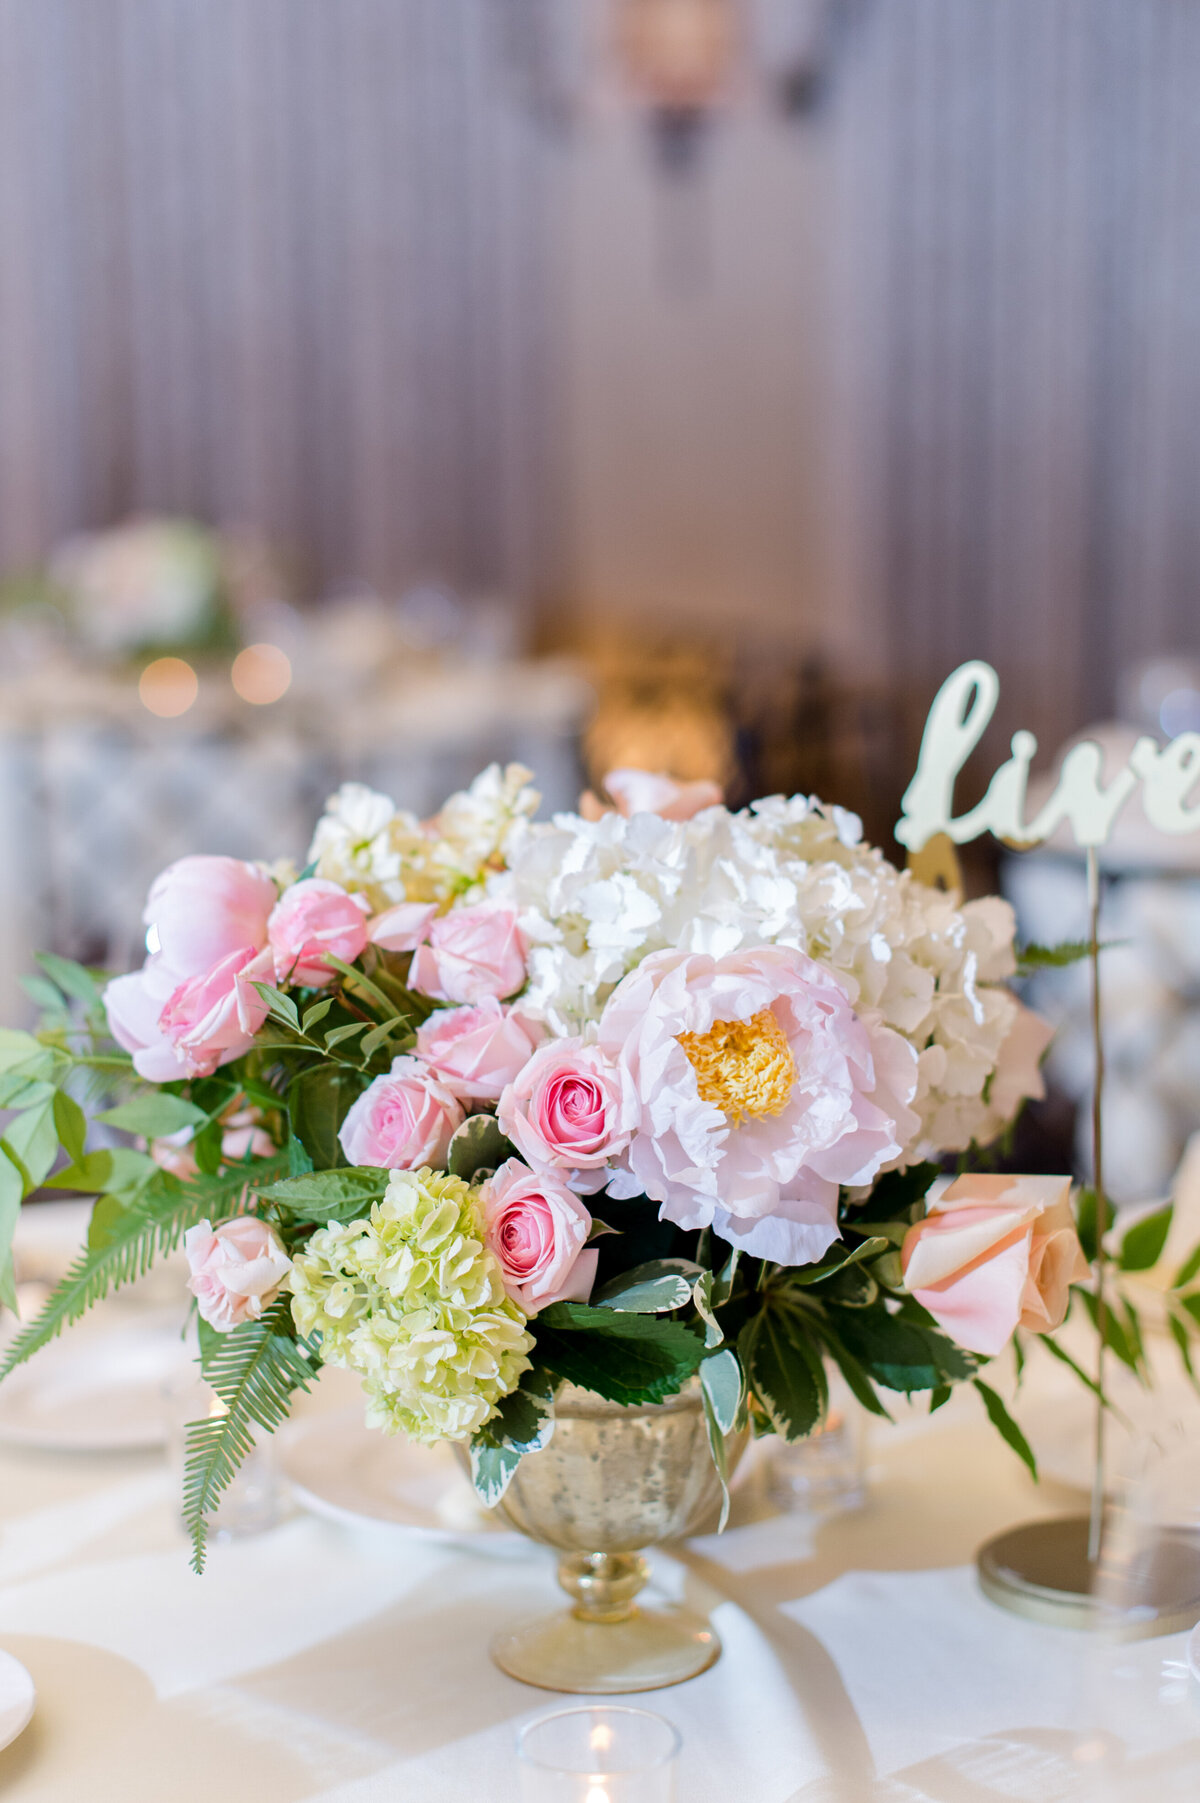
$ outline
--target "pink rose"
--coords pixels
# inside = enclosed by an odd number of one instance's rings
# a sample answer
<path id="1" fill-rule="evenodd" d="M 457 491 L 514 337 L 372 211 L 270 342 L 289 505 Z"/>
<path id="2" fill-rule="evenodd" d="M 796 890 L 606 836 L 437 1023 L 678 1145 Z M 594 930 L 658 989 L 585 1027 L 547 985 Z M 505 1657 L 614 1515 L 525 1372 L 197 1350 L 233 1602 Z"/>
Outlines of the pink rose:
<path id="1" fill-rule="evenodd" d="M 436 904 L 404 902 L 390 908 L 372 918 L 368 927 L 368 939 L 382 950 L 397 952 L 413 952 L 426 936 L 429 927 L 437 912 Z"/>
<path id="2" fill-rule="evenodd" d="M 184 1237 L 184 1248 L 191 1273 L 187 1287 L 196 1298 L 202 1319 L 223 1334 L 246 1322 L 258 1319 L 276 1296 L 292 1264 L 272 1226 L 253 1215 L 239 1215 L 213 1228 L 206 1219 L 187 1231 Z"/>
<path id="3" fill-rule="evenodd" d="M 637 813 L 650 813 L 675 822 L 686 821 L 704 809 L 723 804 L 723 789 L 710 779 L 680 783 L 667 776 L 633 768 L 613 770 L 604 777 L 603 786 L 616 805 L 616 811 L 627 818 Z M 611 811 L 589 790 L 580 798 L 580 811 L 584 818 L 594 820 Z"/>
<path id="4" fill-rule="evenodd" d="M 275 1141 L 259 1124 L 259 1109 L 249 1108 L 223 1116 L 222 1160 L 227 1163 L 242 1163 L 248 1157 L 268 1157 L 276 1151 Z M 175 1133 L 149 1141 L 149 1154 L 160 1168 L 187 1183 L 199 1173 L 193 1148 L 194 1128 L 184 1127 Z"/>
<path id="5" fill-rule="evenodd" d="M 1070 1179 L 1061 1177 L 972 1174 L 956 1179 L 905 1236 L 901 1256 L 907 1289 L 960 1346 L 991 1358 L 1002 1351 L 1018 1325 L 1034 1332 L 1052 1332 L 1065 1316 L 1070 1285 L 1087 1277 L 1089 1271 L 1077 1237 L 1069 1205 Z"/>
<path id="6" fill-rule="evenodd" d="M 268 919 L 267 931 L 274 958 L 275 980 L 315 988 L 326 984 L 336 973 L 326 958 L 331 954 L 348 965 L 361 955 L 366 945 L 368 902 L 361 896 L 348 894 L 340 885 L 323 878 L 310 878 L 295 883 L 283 894 Z"/>
<path id="7" fill-rule="evenodd" d="M 526 977 L 524 943 L 513 911 L 485 903 L 452 911 L 431 921 L 428 942 L 420 946 L 414 956 L 409 976 L 410 987 L 438 1001 L 476 1004 L 488 997 L 504 999 L 523 987 Z"/>
<path id="8" fill-rule="evenodd" d="M 570 1038 L 552 1041 L 537 1051 L 502 1095 L 497 1113 L 500 1127 L 529 1163 L 582 1171 L 598 1169 L 627 1147 L 641 1112 L 629 1081 L 597 1047 L 585 1047 L 579 1039 Z"/>
<path id="9" fill-rule="evenodd" d="M 465 1117 L 464 1110 L 450 1089 L 441 1083 L 421 1059 L 406 1055 L 395 1058 L 389 1074 L 376 1078 L 351 1107 L 339 1131 L 339 1141 L 350 1165 L 402 1169 L 444 1165 L 451 1137 Z"/>
<path id="10" fill-rule="evenodd" d="M 234 952 L 251 945 L 256 951 L 266 944 L 268 918 L 277 901 L 276 883 L 254 864 L 220 856 L 188 856 L 177 861 L 159 875 L 151 886 L 143 916 L 148 929 L 147 945 L 179 983 L 213 969 Z"/>
<path id="11" fill-rule="evenodd" d="M 268 1009 L 254 982 L 271 982 L 272 962 L 270 950 L 246 947 L 231 953 L 209 971 L 179 985 L 160 1014 L 160 1029 L 179 1055 L 187 1075 L 206 1075 L 250 1049 L 255 1035 L 266 1018 Z"/>
<path id="12" fill-rule="evenodd" d="M 535 1041 L 529 1025 L 491 996 L 476 1005 L 437 1010 L 417 1029 L 417 1051 L 448 1089 L 466 1101 L 494 1101 L 531 1058 Z"/>
<path id="13" fill-rule="evenodd" d="M 599 1252 L 585 1247 L 592 1221 L 587 1209 L 565 1183 L 546 1171 L 534 1172 L 517 1159 L 509 1159 L 484 1187 L 483 1202 L 487 1243 L 499 1261 L 507 1294 L 528 1317 L 560 1300 L 587 1301 L 595 1280 Z"/>

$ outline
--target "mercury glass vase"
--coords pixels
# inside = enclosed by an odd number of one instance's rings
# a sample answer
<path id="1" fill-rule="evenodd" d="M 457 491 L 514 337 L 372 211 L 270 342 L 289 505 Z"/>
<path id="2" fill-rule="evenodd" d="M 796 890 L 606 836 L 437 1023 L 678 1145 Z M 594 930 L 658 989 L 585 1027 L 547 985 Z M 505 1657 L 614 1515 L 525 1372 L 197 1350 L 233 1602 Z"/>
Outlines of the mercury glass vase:
<path id="1" fill-rule="evenodd" d="M 647 1608 L 636 1600 L 649 1574 L 641 1549 L 682 1536 L 716 1520 L 721 1490 L 709 1448 L 700 1385 L 696 1379 L 661 1404 L 619 1405 L 568 1383 L 556 1395 L 556 1428 L 548 1446 L 523 1458 L 497 1510 L 523 1535 L 561 1550 L 558 1578 L 573 1607 L 496 1636 L 490 1649 L 495 1662 L 511 1676 L 549 1690 L 596 1695 L 646 1691 L 678 1683 L 703 1671 L 720 1656 L 720 1642 L 709 1620 L 684 1607 Z M 731 1473 L 746 1444 L 745 1431 L 727 1438 L 727 1457 Z"/>

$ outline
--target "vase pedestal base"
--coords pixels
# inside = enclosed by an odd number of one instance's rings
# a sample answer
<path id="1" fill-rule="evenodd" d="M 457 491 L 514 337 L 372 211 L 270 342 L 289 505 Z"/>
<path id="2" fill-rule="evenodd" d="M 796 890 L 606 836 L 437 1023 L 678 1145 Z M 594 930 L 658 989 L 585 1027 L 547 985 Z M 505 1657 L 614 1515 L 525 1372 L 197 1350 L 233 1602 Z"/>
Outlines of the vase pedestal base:
<path id="1" fill-rule="evenodd" d="M 492 1660 L 507 1674 L 527 1684 L 564 1693 L 592 1695 L 628 1694 L 668 1687 L 694 1677 L 710 1667 L 721 1654 L 720 1640 L 705 1618 L 685 1609 L 634 1609 L 624 1620 L 608 1621 L 584 1618 L 566 1610 L 496 1635 L 490 1646 Z"/>

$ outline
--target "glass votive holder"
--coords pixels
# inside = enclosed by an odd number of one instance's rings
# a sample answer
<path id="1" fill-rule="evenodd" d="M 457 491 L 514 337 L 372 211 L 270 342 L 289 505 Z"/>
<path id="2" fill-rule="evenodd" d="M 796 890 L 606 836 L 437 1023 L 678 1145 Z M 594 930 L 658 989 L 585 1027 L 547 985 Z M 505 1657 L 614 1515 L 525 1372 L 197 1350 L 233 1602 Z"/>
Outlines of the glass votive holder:
<path id="1" fill-rule="evenodd" d="M 795 1443 L 775 1439 L 768 1455 L 767 1488 L 771 1502 L 781 1511 L 828 1515 L 860 1508 L 865 1498 L 865 1451 L 866 1415 L 838 1374 L 830 1371 L 828 1412 L 824 1421 L 803 1440 Z"/>
<path id="2" fill-rule="evenodd" d="M 239 1538 L 263 1532 L 278 1524 L 287 1512 L 287 1491 L 279 1469 L 274 1437 L 255 1430 L 255 1443 L 208 1519 L 211 1538 L 217 1541 Z M 167 1456 L 178 1495 L 182 1495 L 187 1425 L 223 1413 L 225 1406 L 193 1365 L 163 1386 Z"/>
<path id="3" fill-rule="evenodd" d="M 522 1803 L 675 1803 L 680 1735 L 671 1723 L 651 1712 L 623 1705 L 596 1705 L 561 1710 L 527 1723 L 518 1734 Z"/>

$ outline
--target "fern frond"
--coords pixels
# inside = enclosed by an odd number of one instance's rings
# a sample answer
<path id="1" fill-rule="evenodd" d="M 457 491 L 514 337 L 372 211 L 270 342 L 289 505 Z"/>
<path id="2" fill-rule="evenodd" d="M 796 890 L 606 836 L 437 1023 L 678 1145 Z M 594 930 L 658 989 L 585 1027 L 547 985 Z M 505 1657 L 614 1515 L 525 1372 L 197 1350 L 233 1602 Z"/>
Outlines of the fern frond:
<path id="1" fill-rule="evenodd" d="M 0 1363 L 0 1381 L 113 1290 L 143 1277 L 157 1258 L 171 1254 L 187 1229 L 206 1217 L 218 1219 L 235 1209 L 252 1177 L 255 1188 L 273 1183 L 287 1174 L 288 1159 L 281 1157 L 235 1166 L 216 1175 L 200 1175 L 186 1183 L 158 1171 L 127 1205 L 106 1197 L 99 1201 L 88 1244 L 50 1295 L 39 1314 L 12 1339 Z"/>
<path id="2" fill-rule="evenodd" d="M 288 1415 L 292 1395 L 298 1390 L 306 1390 L 318 1367 L 315 1348 L 296 1340 L 290 1312 L 290 1297 L 283 1295 L 256 1321 L 246 1323 L 219 1338 L 203 1362 L 203 1374 L 224 1407 L 224 1412 L 188 1425 L 185 1445 L 184 1520 L 193 1540 L 192 1564 L 197 1573 L 203 1572 L 207 1546 L 207 1518 L 254 1445 L 254 1425 L 271 1433 Z"/>

